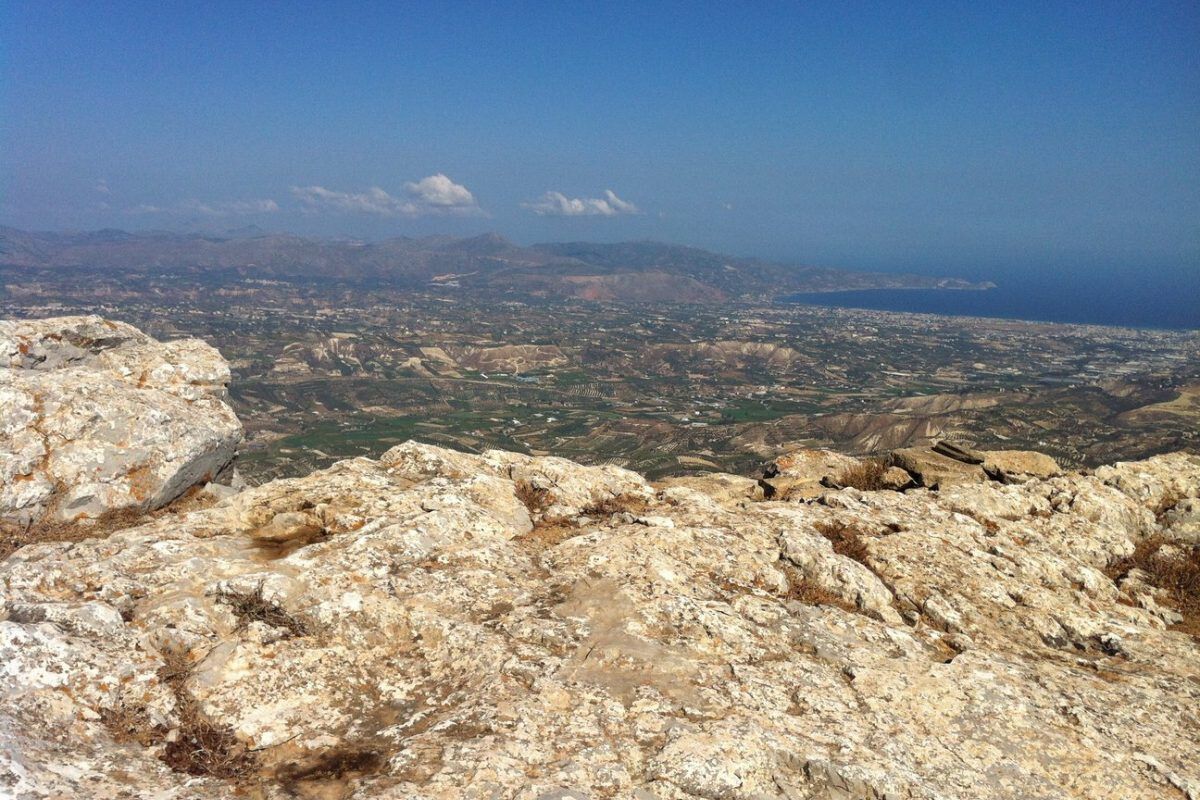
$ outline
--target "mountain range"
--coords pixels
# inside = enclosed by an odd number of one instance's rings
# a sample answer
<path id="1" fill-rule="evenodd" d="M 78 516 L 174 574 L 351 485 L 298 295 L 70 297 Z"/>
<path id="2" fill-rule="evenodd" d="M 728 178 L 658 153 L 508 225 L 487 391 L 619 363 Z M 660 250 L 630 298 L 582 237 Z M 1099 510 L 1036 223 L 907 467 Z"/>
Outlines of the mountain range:
<path id="1" fill-rule="evenodd" d="M 645 302 L 720 302 L 730 300 L 762 300 L 793 293 L 882 288 L 982 289 L 991 286 L 954 278 L 855 271 L 795 265 L 725 255 L 691 247 L 648 241 L 613 243 L 566 242 L 520 246 L 493 232 L 465 239 L 447 236 L 403 237 L 375 241 L 309 238 L 248 228 L 217 234 L 185 234 L 169 232 L 129 232 L 111 229 L 88 232 L 34 232 L 0 226 L 0 277 L 35 277 L 39 271 L 98 273 L 131 279 L 173 277 L 219 284 L 254 278 L 303 283 L 327 283 L 398 288 L 436 288 L 474 294 L 580 298 L 585 300 Z"/>

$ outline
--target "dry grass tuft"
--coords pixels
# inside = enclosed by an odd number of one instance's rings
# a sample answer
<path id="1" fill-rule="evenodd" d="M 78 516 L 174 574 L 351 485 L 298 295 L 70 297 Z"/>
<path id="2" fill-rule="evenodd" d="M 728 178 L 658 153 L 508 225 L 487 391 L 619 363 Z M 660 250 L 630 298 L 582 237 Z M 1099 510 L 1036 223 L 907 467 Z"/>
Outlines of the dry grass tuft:
<path id="1" fill-rule="evenodd" d="M 857 607 L 843 598 L 811 582 L 793 565 L 781 559 L 778 566 L 787 579 L 788 589 L 785 598 L 809 605 L 820 605 L 836 607 L 847 611 L 858 612 Z"/>
<path id="2" fill-rule="evenodd" d="M 528 481 L 518 480 L 515 484 L 514 490 L 517 498 L 525 505 L 531 515 L 542 513 L 553 504 L 553 499 L 548 489 L 536 487 Z"/>
<path id="3" fill-rule="evenodd" d="M 888 465 L 884 460 L 876 458 L 863 460 L 858 464 L 843 471 L 834 479 L 836 484 L 842 487 L 853 488 L 864 491 L 879 491 L 890 488 L 884 479 L 888 469 Z"/>
<path id="4" fill-rule="evenodd" d="M 843 522 L 834 520 L 834 521 L 818 523 L 813 527 L 832 543 L 834 552 L 858 562 L 870 568 L 869 560 L 870 552 L 859 531 L 853 527 Z"/>
<path id="5" fill-rule="evenodd" d="M 238 631 L 255 621 L 262 622 L 272 627 L 287 631 L 289 637 L 301 637 L 311 633 L 310 627 L 303 621 L 296 618 L 275 603 L 266 599 L 263 593 L 263 583 L 260 582 L 253 591 L 248 593 L 222 592 L 217 595 L 217 599 L 224 604 L 229 605 L 239 620 Z"/>
<path id="6" fill-rule="evenodd" d="M 643 498 L 628 494 L 619 494 L 602 499 L 582 509 L 583 514 L 589 516 L 608 516 L 618 513 L 626 513 L 637 514 L 643 512 L 648 504 Z"/>
<path id="7" fill-rule="evenodd" d="M 195 486 L 164 507 L 148 512 L 136 506 L 107 512 L 93 519 L 78 520 L 62 522 L 50 521 L 33 524 L 0 523 L 0 560 L 7 558 L 10 554 L 27 545 L 43 542 L 73 542 L 106 537 L 118 531 L 148 522 L 163 516 L 181 514 L 210 506 L 216 500 L 199 486 Z"/>
<path id="8" fill-rule="evenodd" d="M 1110 563 L 1104 573 L 1117 583 L 1133 569 L 1139 569 L 1147 574 L 1151 583 L 1166 593 L 1175 609 L 1185 617 L 1184 622 L 1177 627 L 1195 636 L 1200 636 L 1200 546 L 1178 546 L 1183 552 L 1178 555 L 1161 553 L 1162 549 L 1168 542 L 1164 537 L 1156 535 L 1147 538 L 1138 543 L 1133 554 Z"/>

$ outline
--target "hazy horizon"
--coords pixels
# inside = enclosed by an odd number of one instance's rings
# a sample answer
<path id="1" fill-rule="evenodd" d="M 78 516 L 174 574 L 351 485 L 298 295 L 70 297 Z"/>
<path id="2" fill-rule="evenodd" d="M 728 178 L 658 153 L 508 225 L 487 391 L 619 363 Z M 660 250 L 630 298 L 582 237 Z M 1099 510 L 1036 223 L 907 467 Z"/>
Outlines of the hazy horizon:
<path id="1" fill-rule="evenodd" d="M 0 13 L 0 223 L 36 230 L 236 228 L 248 224 L 310 236 L 384 237 L 499 232 L 518 242 L 659 240 L 763 259 L 846 268 L 975 276 L 1076 271 L 1175 273 L 1200 269 L 1200 94 L 1200 7 L 1190 3 L 974 6 L 717 5 L 502 8 L 487 6 L 371 8 L 349 16 L 320 3 L 276 8 L 230 4 L 169 8 L 16 2 Z"/>

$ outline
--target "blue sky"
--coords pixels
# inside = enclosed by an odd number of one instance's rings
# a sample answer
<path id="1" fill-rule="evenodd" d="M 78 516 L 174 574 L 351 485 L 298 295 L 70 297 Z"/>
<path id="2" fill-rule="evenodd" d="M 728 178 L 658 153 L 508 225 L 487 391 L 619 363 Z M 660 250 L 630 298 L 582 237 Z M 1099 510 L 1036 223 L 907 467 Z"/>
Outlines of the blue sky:
<path id="1" fill-rule="evenodd" d="M 1200 269 L 1200 7 L 1199 3 L 457 3 L 7 2 L 0 6 L 0 222 L 30 228 L 233 228 L 249 224 L 309 234 L 373 237 L 497 230 L 519 241 L 652 238 L 812 264 L 967 274 L 1005 269 L 1101 268 Z"/>

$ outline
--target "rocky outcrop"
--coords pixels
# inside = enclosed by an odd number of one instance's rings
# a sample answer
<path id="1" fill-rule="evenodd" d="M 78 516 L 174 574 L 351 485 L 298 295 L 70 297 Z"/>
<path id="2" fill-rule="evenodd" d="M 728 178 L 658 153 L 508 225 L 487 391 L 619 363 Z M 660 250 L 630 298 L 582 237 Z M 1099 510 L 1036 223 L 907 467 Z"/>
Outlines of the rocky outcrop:
<path id="1" fill-rule="evenodd" d="M 773 479 L 801 488 L 765 497 L 762 482 L 726 475 L 667 480 L 655 486 L 624 469 L 495 451 L 474 455 L 408 442 L 375 459 L 351 459 L 310 475 L 232 493 L 213 506 L 145 519 L 106 537 L 30 544 L 0 563 L 0 795 L 24 798 L 426 798 L 802 800 L 910 798 L 1200 798 L 1200 551 L 1197 544 L 1200 456 L 1176 454 L 1065 476 L 1035 457 L 939 447 L 904 460 L 929 488 L 867 491 L 840 485 L 895 482 L 883 464 L 813 450 L 776 461 Z M 222 399 L 228 372 L 216 352 L 197 342 L 158 343 L 129 327 L 91 317 L 2 326 L 5 497 L 52 474 L 58 492 L 9 505 L 31 517 L 93 507 L 64 497 L 149 505 L 224 463 L 239 433 Z M 156 488 L 139 495 L 127 476 L 103 471 L 123 459 L 141 459 Z M 939 458 L 970 472 L 970 480 L 950 481 Z"/>
<path id="2" fill-rule="evenodd" d="M 1015 485 L 992 482 L 907 491 L 828 490 L 814 501 L 756 502 L 694 484 L 653 488 L 631 471 L 497 452 L 476 456 L 408 442 L 374 460 L 352 459 L 311 475 L 250 488 L 213 507 L 123 530 L 105 539 L 28 546 L 0 565 L 5 620 L 0 623 L 0 788 L 17 797 L 270 798 L 903 798 L 1148 798 L 1200 796 L 1196 709 L 1200 704 L 1200 645 L 1175 625 L 1179 601 L 1134 568 L 1111 570 L 1150 538 L 1179 549 L 1174 521 L 1200 493 L 1200 457 L 1179 455 Z"/>
<path id="3" fill-rule="evenodd" d="M 824 492 L 829 484 L 846 472 L 860 465 L 860 460 L 848 455 L 825 449 L 806 449 L 791 450 L 778 457 L 766 466 L 763 477 L 767 487 L 766 492 L 772 498 L 813 498 Z"/>
<path id="4" fill-rule="evenodd" d="M 1007 450 L 977 450 L 941 440 L 928 448 L 904 448 L 891 452 L 892 463 L 908 472 L 920 486 L 936 489 L 959 484 L 983 483 L 990 479 L 1006 483 L 1020 483 L 1035 478 L 1050 478 L 1061 473 L 1059 466 L 1051 456 L 1031 451 Z"/>
<path id="5" fill-rule="evenodd" d="M 48 521 L 76 521 L 126 509 L 152 509 L 171 501 L 193 485 L 212 479 L 231 463 L 243 428 L 225 401 L 229 367 L 214 348 L 196 339 L 159 342 L 128 325 L 91 316 L 0 323 L 0 521 L 25 525 Z"/>

